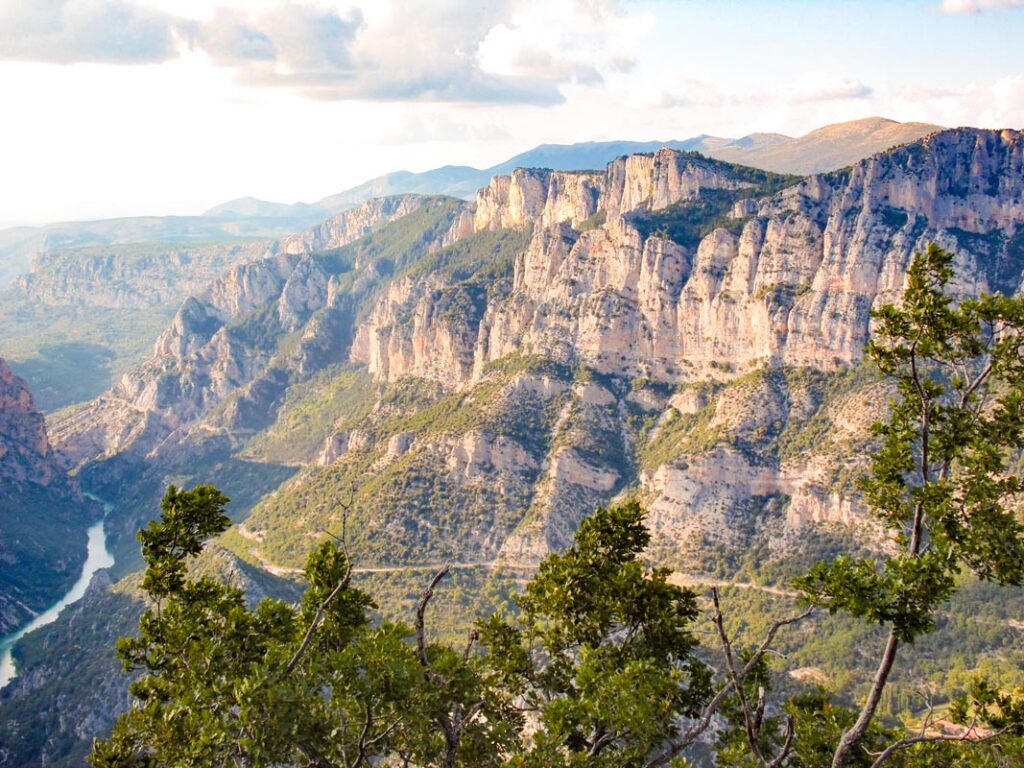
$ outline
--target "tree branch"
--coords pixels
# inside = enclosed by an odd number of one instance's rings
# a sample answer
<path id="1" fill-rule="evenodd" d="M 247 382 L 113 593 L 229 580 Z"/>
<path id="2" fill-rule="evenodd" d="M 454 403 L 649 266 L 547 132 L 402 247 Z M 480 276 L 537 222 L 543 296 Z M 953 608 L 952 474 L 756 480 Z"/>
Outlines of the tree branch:
<path id="1" fill-rule="evenodd" d="M 692 744 L 708 727 L 714 715 L 735 686 L 731 678 L 712 698 L 706 706 L 697 722 L 686 731 L 676 740 L 669 740 L 663 752 L 653 757 L 645 763 L 644 768 L 654 768 L 665 765 L 680 754 L 684 749 Z M 811 606 L 801 613 L 774 622 L 767 632 L 764 639 L 738 674 L 739 679 L 743 680 L 752 670 L 761 657 L 767 653 L 777 634 L 783 628 L 807 619 L 817 610 L 815 606 Z"/>
<path id="2" fill-rule="evenodd" d="M 899 641 L 894 631 L 890 630 L 885 649 L 874 677 L 868 697 L 855 724 L 842 735 L 833 757 L 832 768 L 842 768 L 852 747 L 860 740 L 874 716 L 884 688 L 894 663 Z"/>
<path id="3" fill-rule="evenodd" d="M 997 738 L 1008 732 L 1013 726 L 1007 726 L 993 733 L 979 737 L 973 725 L 962 734 L 958 735 L 946 734 L 920 735 L 903 739 L 892 744 L 877 756 L 870 768 L 878 768 L 897 751 L 916 744 L 942 742 L 969 742 L 974 746 Z"/>
<path id="4" fill-rule="evenodd" d="M 794 722 L 792 716 L 787 717 L 786 733 L 780 752 L 770 760 L 765 757 L 760 745 L 761 729 L 766 704 L 764 687 L 759 687 L 756 709 L 752 714 L 742 683 L 742 678 L 735 665 L 731 642 L 724 627 L 724 617 L 721 609 L 718 588 L 714 587 L 711 592 L 715 609 L 714 623 L 717 627 L 733 685 L 742 708 L 748 742 L 755 757 L 765 768 L 777 768 L 790 752 L 794 733 Z M 748 664 L 744 671 L 744 676 L 748 673 L 752 666 Z"/>
<path id="5" fill-rule="evenodd" d="M 297 650 L 285 668 L 285 673 L 291 673 L 306 652 L 316 630 L 322 621 L 326 610 L 329 605 L 339 593 L 349 585 L 352 572 L 352 565 L 350 561 L 344 576 L 338 584 L 319 606 L 313 620 L 307 630 Z"/>
<path id="6" fill-rule="evenodd" d="M 478 630 L 474 628 L 469 633 L 468 639 L 463 654 L 463 661 L 468 661 L 475 643 L 479 640 L 479 634 Z"/>
<path id="7" fill-rule="evenodd" d="M 425 612 L 429 602 L 433 598 L 435 589 L 442 579 L 450 573 L 450 566 L 446 565 L 436 573 L 422 596 L 417 608 L 415 624 L 415 630 L 417 654 L 421 664 L 424 668 L 433 673 L 426 651 L 425 622 Z"/>
<path id="8" fill-rule="evenodd" d="M 748 742 L 754 755 L 758 762 L 764 764 L 765 760 L 761 751 L 759 741 L 759 730 L 755 724 L 739 674 L 735 665 L 731 644 L 724 626 L 724 619 L 721 608 L 718 587 L 712 587 L 712 598 L 715 609 L 713 620 L 718 632 L 730 677 L 742 710 Z"/>
<path id="9" fill-rule="evenodd" d="M 367 701 L 365 705 L 365 712 L 364 721 L 358 741 L 358 751 L 356 759 L 351 768 L 360 768 L 366 760 L 367 742 L 367 738 L 373 722 L 373 714 L 371 702 Z"/>

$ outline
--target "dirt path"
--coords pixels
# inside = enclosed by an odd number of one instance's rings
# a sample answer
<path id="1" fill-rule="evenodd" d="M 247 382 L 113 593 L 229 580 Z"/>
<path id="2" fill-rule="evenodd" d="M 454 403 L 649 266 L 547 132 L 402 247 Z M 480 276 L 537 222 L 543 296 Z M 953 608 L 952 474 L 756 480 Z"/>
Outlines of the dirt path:
<path id="1" fill-rule="evenodd" d="M 493 562 L 449 562 L 451 563 L 415 564 L 391 566 L 377 566 L 357 567 L 353 568 L 353 573 L 384 573 L 407 572 L 436 572 L 447 565 L 452 569 L 483 568 L 517 570 L 536 570 L 536 565 L 530 564 L 512 564 L 504 562 L 499 563 Z"/>
<path id="2" fill-rule="evenodd" d="M 537 564 L 487 561 L 469 562 L 463 561 L 446 563 L 412 564 L 389 566 L 369 566 L 352 568 L 355 574 L 379 574 L 408 572 L 412 573 L 421 572 L 434 573 L 446 566 L 455 569 L 484 568 L 534 572 L 537 568 Z M 799 596 L 796 592 L 775 587 L 748 582 L 732 581 L 702 574 L 675 572 L 669 577 L 670 583 L 686 588 L 712 587 L 734 588 L 758 591 L 780 597 L 795 598 Z M 277 576 L 301 574 L 303 569 L 278 566 L 261 557 L 254 548 L 249 552 L 258 559 L 265 570 Z"/>
<path id="3" fill-rule="evenodd" d="M 704 586 L 709 587 L 727 587 L 754 590 L 781 597 L 795 598 L 800 595 L 796 592 L 750 582 L 741 582 L 719 579 L 715 577 L 696 574 L 674 572 L 669 578 L 670 582 L 678 586 L 691 588 Z"/>

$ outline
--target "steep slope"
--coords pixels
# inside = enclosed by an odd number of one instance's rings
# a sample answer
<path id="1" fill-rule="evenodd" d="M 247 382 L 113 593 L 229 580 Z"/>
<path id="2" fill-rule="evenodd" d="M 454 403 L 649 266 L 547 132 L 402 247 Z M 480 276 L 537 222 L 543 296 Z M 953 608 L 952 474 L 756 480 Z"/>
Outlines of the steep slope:
<path id="1" fill-rule="evenodd" d="M 98 505 L 82 496 L 76 484 L 70 480 L 51 448 L 42 414 L 37 409 L 24 381 L 14 375 L 6 362 L 0 358 L 0 635 L 6 635 L 56 599 L 77 577 L 85 558 L 86 528 L 103 513 Z"/>
<path id="2" fill-rule="evenodd" d="M 401 196 L 373 201 L 336 215 L 307 230 L 278 240 L 181 245 L 154 243 L 96 246 L 47 252 L 36 257 L 32 272 L 19 278 L 17 285 L 0 300 L 0 354 L 7 356 L 15 370 L 30 382 L 40 404 L 48 411 L 93 398 L 111 386 L 117 376 L 147 357 L 155 340 L 186 296 L 201 292 L 232 267 L 278 253 L 301 254 L 309 250 L 336 247 L 359 237 L 407 210 L 407 199 Z"/>

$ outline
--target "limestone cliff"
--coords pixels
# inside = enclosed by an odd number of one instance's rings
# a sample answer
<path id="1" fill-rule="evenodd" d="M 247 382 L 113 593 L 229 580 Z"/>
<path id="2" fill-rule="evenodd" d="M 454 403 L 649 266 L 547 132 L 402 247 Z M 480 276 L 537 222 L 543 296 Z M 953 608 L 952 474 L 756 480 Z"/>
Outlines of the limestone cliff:
<path id="1" fill-rule="evenodd" d="M 751 179 L 761 179 L 764 175 L 709 160 L 696 153 L 662 149 L 652 155 L 634 155 L 620 158 L 610 163 L 604 173 L 553 171 L 519 168 L 509 176 L 497 176 L 478 193 L 475 226 L 477 230 L 526 226 L 546 228 L 565 222 L 576 227 L 599 212 L 612 219 L 622 214 L 641 209 L 657 211 L 674 204 L 699 198 L 701 190 L 736 190 L 754 188 L 755 184 Z"/>
<path id="2" fill-rule="evenodd" d="M 293 542 L 331 522 L 317 488 L 368 487 L 360 533 L 382 562 L 460 558 L 533 560 L 566 543 L 584 513 L 622 492 L 640 493 L 652 510 L 659 559 L 682 562 L 763 539 L 783 546 L 808 522 L 857 520 L 862 512 L 849 482 L 866 443 L 868 415 L 886 401 L 856 367 L 871 331 L 870 310 L 899 297 L 911 254 L 933 239 L 956 253 L 959 292 L 1018 291 L 1024 266 L 1024 135 L 1013 131 L 955 130 L 879 154 L 844 170 L 804 179 L 779 176 L 671 150 L 614 160 L 603 172 L 514 171 L 481 190 L 474 213 L 454 201 L 435 210 L 394 201 L 380 206 L 396 217 L 388 229 L 337 249 L 338 232 L 361 232 L 359 221 L 331 224 L 301 247 L 331 247 L 319 254 L 287 253 L 236 268 L 202 295 L 185 303 L 148 364 L 132 372 L 105 398 L 56 422 L 60 447 L 76 464 L 95 465 L 98 459 L 183 452 L 214 435 L 233 451 L 243 451 L 253 434 L 315 412 L 323 450 L 296 479 L 255 510 L 253 521 L 274 553 L 294 552 Z M 369 373 L 376 385 L 342 408 L 343 394 L 305 403 L 297 384 L 341 364 Z"/>
<path id="3" fill-rule="evenodd" d="M 440 329 L 406 326 L 401 344 L 395 338 L 397 317 L 425 318 L 433 294 L 427 288 L 397 287 L 382 297 L 364 335 L 387 340 L 362 354 L 376 375 L 392 380 L 409 373 L 465 382 L 490 362 L 518 350 L 581 360 L 607 375 L 644 375 L 675 383 L 706 377 L 734 375 L 766 363 L 830 368 L 858 360 L 869 333 L 869 310 L 899 296 L 910 255 L 931 239 L 956 252 L 963 291 L 1017 291 L 1024 254 L 1021 137 L 1017 132 L 949 131 L 866 160 L 848 171 L 813 177 L 761 199 L 739 197 L 752 183 L 700 158 L 664 150 L 653 157 L 637 156 L 613 162 L 604 176 L 519 170 L 510 177 L 498 177 L 479 195 L 476 228 L 532 226 L 533 241 L 516 262 L 512 293 L 487 307 L 478 327 L 472 358 L 463 346 L 455 361 L 450 341 L 432 344 Z M 740 195 L 701 240 L 665 237 L 663 230 L 691 215 L 694 202 L 711 189 Z M 425 360 L 450 359 L 454 362 L 436 373 L 396 359 L 395 350 L 417 350 Z M 607 221 L 598 227 L 580 227 L 600 211 Z"/>
<path id="4" fill-rule="evenodd" d="M 46 432 L 44 417 L 37 409 L 25 382 L 13 373 L 6 361 L 0 358 L 0 477 L 7 483 L 25 483 L 30 482 L 44 485 L 50 483 L 56 474 L 60 474 Z"/>
<path id="5" fill-rule="evenodd" d="M 7 363 L 0 358 L 0 635 L 8 633 L 55 599 L 76 578 L 85 556 L 85 528 L 99 513 L 97 506 L 83 497 L 52 450 L 44 421 L 24 381 L 13 374 Z"/>
<path id="6" fill-rule="evenodd" d="M 459 236 L 465 203 L 410 195 L 374 201 L 334 217 L 323 225 L 271 249 L 277 253 L 233 267 L 200 294 L 186 299 L 167 330 L 157 339 L 151 359 L 124 374 L 111 392 L 89 406 L 64 415 L 55 424 L 55 434 L 72 466 L 101 455 L 112 456 L 128 451 L 140 457 L 164 444 L 169 449 L 177 443 L 167 440 L 173 433 L 187 432 L 208 418 L 217 429 L 251 429 L 261 426 L 272 413 L 269 409 L 291 376 L 301 376 L 344 357 L 354 332 L 351 316 L 354 298 L 370 291 L 396 264 L 379 253 L 368 233 L 389 223 L 420 214 L 423 227 L 410 226 L 405 236 L 425 254 Z M 338 254 L 338 250 L 358 240 L 363 246 Z"/>
<path id="7" fill-rule="evenodd" d="M 422 198 L 416 194 L 376 198 L 334 216 L 320 224 L 295 235 L 289 236 L 282 239 L 276 249 L 282 253 L 293 254 L 302 254 L 325 251 L 343 246 L 368 234 L 385 222 L 407 215 L 418 207 Z"/>

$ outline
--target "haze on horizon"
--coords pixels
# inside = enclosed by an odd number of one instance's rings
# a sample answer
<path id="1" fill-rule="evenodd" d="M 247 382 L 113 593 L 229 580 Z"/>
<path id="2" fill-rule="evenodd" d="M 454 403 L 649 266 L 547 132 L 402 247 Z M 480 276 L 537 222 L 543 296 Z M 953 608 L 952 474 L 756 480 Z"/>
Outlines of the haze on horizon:
<path id="1" fill-rule="evenodd" d="M 703 133 L 732 137 L 763 130 L 799 135 L 826 124 L 874 115 L 953 126 L 1024 128 L 1024 2 L 1017 0 L 792 1 L 551 0 L 306 2 L 275 0 L 0 0 L 0 95 L 6 115 L 0 126 L 0 163 L 7 181 L 0 195 L 0 225 L 141 214 L 196 214 L 215 203 L 246 195 L 281 201 L 314 200 L 387 172 L 460 164 L 486 167 L 537 144 L 601 140 L 679 140 Z"/>

